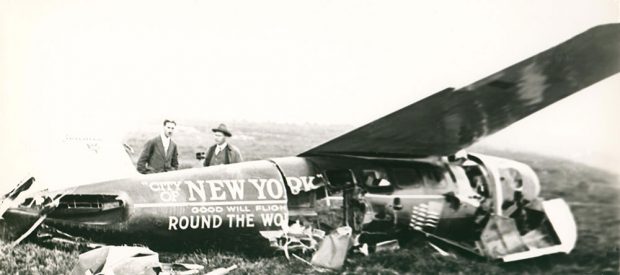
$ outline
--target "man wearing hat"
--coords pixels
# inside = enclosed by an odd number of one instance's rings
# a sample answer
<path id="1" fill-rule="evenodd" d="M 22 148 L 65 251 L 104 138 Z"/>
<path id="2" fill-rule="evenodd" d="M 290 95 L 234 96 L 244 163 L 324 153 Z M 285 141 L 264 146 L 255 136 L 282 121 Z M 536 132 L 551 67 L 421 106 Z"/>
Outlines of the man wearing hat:
<path id="1" fill-rule="evenodd" d="M 211 146 L 207 152 L 207 155 L 204 162 L 204 166 L 210 166 L 228 164 L 242 162 L 243 160 L 239 149 L 232 145 L 227 143 L 227 138 L 231 137 L 232 135 L 225 124 L 221 124 L 216 128 L 212 129 L 214 135 L 215 145 Z"/>

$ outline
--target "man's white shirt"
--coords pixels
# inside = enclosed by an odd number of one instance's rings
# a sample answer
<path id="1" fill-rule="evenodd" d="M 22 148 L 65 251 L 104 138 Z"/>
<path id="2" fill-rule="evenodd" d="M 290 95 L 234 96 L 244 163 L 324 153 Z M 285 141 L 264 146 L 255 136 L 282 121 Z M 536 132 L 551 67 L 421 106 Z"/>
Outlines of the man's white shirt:
<path id="1" fill-rule="evenodd" d="M 163 142 L 164 152 L 165 156 L 167 156 L 167 153 L 170 143 L 171 140 L 170 137 L 166 137 L 165 134 L 162 133 L 161 136 L 162 144 Z"/>
<path id="2" fill-rule="evenodd" d="M 226 148 L 227 144 L 228 143 L 224 143 L 220 145 L 217 145 L 215 151 L 215 155 L 217 155 Z"/>

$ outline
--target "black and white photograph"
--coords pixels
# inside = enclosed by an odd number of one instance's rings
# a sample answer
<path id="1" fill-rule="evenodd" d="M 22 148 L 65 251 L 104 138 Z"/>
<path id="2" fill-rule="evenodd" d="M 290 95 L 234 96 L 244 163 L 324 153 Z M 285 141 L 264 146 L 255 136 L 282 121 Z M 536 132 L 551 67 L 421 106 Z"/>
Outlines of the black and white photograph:
<path id="1" fill-rule="evenodd" d="M 620 0 L 441 0 L 437 1 L 371 0 L 244 0 L 222 1 L 198 0 L 0 0 L 0 217 L 0 274 L 134 275 L 245 274 L 620 274 L 620 37 Z"/>

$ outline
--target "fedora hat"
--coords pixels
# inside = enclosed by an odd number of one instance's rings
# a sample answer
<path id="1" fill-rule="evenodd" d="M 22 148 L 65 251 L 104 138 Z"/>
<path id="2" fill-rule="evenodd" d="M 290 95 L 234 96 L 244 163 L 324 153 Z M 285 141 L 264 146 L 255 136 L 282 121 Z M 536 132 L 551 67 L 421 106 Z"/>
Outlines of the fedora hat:
<path id="1" fill-rule="evenodd" d="M 221 123 L 217 128 L 213 128 L 212 131 L 215 132 L 220 132 L 224 134 L 225 136 L 229 137 L 233 136 L 232 135 L 225 124 Z"/>

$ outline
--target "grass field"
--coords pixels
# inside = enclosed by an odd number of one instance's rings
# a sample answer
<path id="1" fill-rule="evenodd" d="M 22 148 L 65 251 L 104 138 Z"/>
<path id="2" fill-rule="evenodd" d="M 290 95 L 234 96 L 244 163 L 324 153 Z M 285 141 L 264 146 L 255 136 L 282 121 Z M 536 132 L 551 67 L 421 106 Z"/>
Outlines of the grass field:
<path id="1" fill-rule="evenodd" d="M 424 240 L 413 240 L 397 251 L 377 253 L 367 257 L 359 256 L 348 257 L 344 270 L 337 273 L 352 274 L 502 274 L 510 273 L 527 274 L 615 274 L 619 273 L 620 221 L 620 183 L 615 175 L 592 167 L 566 160 L 555 159 L 537 155 L 512 152 L 500 152 L 482 148 L 475 148 L 480 152 L 514 159 L 530 165 L 537 171 L 542 184 L 542 195 L 546 198 L 562 197 L 569 201 L 578 224 L 579 237 L 576 249 L 569 255 L 553 255 L 515 263 L 503 264 L 458 253 L 456 258 L 439 256 Z M 294 155 L 336 136 L 346 130 L 345 126 L 320 127 L 316 125 L 303 125 L 235 122 L 229 125 L 235 135 L 231 142 L 239 147 L 247 160 Z M 281 254 L 251 255 L 206 249 L 199 251 L 176 252 L 160 251 L 161 262 L 185 262 L 203 264 L 207 270 L 235 264 L 240 267 L 231 274 L 300 274 L 317 273 L 313 269 L 297 260 L 287 261 Z M 73 247 L 57 247 L 28 242 L 11 249 L 5 245 L 0 246 L 0 274 L 67 274 L 76 262 L 80 249 Z M 180 125 L 174 139 L 179 146 L 181 167 L 186 168 L 199 166 L 193 155 L 197 151 L 204 151 L 212 143 L 210 130 L 217 123 L 193 122 Z M 126 142 L 136 149 L 134 160 L 138 155 L 145 140 L 158 134 L 159 125 L 154 123 L 127 135 Z"/>

